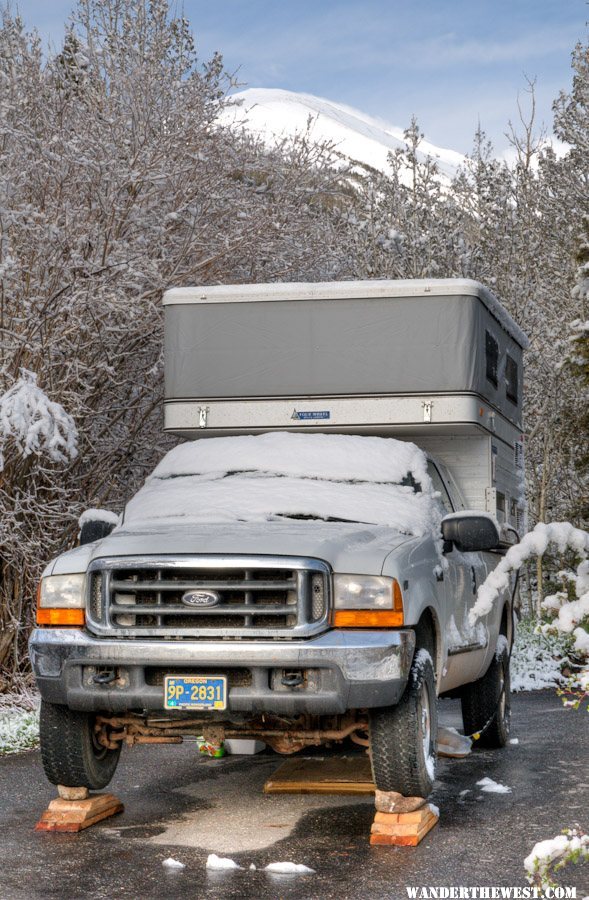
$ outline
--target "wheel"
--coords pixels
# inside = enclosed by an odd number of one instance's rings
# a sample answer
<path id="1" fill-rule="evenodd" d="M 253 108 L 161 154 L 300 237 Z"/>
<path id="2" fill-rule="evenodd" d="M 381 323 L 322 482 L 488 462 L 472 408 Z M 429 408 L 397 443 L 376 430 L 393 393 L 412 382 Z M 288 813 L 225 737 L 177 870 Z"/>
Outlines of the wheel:
<path id="1" fill-rule="evenodd" d="M 95 715 L 89 713 L 73 711 L 66 707 L 42 701 L 40 715 L 40 740 L 42 761 L 46 776 L 51 783 L 74 787 L 86 787 L 92 790 L 102 789 L 111 781 L 117 766 L 121 749 L 110 750 L 97 743 L 94 732 Z"/>
<path id="2" fill-rule="evenodd" d="M 485 675 L 462 690 L 461 699 L 462 715 L 465 734 L 470 735 L 483 728 L 490 719 L 489 725 L 474 744 L 488 748 L 499 748 L 505 746 L 509 738 L 511 709 L 510 704 L 510 681 L 508 644 L 504 636 L 500 635 L 494 657 Z"/>
<path id="3" fill-rule="evenodd" d="M 370 752 L 374 782 L 377 789 L 384 791 L 395 791 L 407 796 L 427 797 L 432 790 L 435 771 L 435 747 L 437 731 L 437 704 L 434 672 L 431 656 L 427 650 L 418 650 L 415 655 L 407 686 L 401 699 L 396 706 L 370 710 Z"/>

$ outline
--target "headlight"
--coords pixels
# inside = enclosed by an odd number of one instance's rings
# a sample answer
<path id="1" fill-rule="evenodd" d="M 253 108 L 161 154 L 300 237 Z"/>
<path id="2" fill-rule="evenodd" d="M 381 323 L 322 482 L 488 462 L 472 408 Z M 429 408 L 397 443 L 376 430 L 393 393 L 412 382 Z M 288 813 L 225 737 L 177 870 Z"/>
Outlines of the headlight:
<path id="1" fill-rule="evenodd" d="M 41 581 L 39 600 L 39 608 L 83 608 L 85 604 L 85 594 L 84 590 L 85 580 L 85 574 L 71 574 L 70 575 L 50 576 L 44 577 Z"/>
<path id="2" fill-rule="evenodd" d="M 380 576 L 360 576 L 335 574 L 334 579 L 334 605 L 336 609 L 392 609 L 394 600 L 393 589 L 394 579 Z"/>
<path id="3" fill-rule="evenodd" d="M 335 574 L 334 579 L 334 610 L 331 623 L 336 627 L 347 628 L 385 628 L 402 626 L 404 622 L 404 612 L 402 592 L 396 579 L 382 576 L 371 576 Z"/>
<path id="4" fill-rule="evenodd" d="M 43 626 L 83 626 L 85 622 L 85 574 L 71 574 L 60 576 L 48 576 L 41 579 L 37 595 L 37 624 Z"/>

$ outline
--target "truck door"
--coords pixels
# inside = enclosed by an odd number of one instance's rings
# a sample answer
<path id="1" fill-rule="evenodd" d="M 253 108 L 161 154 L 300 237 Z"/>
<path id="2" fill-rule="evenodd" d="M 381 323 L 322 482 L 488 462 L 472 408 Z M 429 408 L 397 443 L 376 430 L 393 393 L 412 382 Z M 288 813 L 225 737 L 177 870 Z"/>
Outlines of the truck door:
<path id="1" fill-rule="evenodd" d="M 469 624 L 468 615 L 475 602 L 478 588 L 487 576 L 487 568 L 482 553 L 461 553 L 455 548 L 444 556 L 448 567 L 443 571 L 446 616 L 444 640 L 447 656 L 442 679 L 442 689 L 446 690 L 474 679 L 480 667 L 488 641 L 488 630 L 483 622 L 479 621 L 474 627 Z M 456 503 L 452 501 L 449 487 L 436 464 L 429 460 L 428 469 L 434 488 L 440 495 L 439 501 L 444 515 L 455 511 Z"/>

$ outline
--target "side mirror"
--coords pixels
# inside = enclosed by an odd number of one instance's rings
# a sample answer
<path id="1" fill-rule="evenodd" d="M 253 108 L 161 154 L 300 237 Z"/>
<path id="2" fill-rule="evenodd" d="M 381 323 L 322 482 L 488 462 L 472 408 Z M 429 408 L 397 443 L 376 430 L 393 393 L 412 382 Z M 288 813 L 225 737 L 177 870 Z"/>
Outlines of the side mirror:
<path id="1" fill-rule="evenodd" d="M 80 546 L 105 538 L 111 533 L 118 523 L 118 517 L 116 514 L 106 510 L 99 510 L 91 509 L 83 513 L 79 521 L 80 526 L 79 541 Z"/>
<path id="2" fill-rule="evenodd" d="M 443 541 L 447 544 L 454 545 L 459 552 L 487 551 L 497 548 L 500 541 L 500 536 L 496 525 L 491 517 L 483 514 L 473 514 L 455 513 L 445 517 L 441 522 Z"/>

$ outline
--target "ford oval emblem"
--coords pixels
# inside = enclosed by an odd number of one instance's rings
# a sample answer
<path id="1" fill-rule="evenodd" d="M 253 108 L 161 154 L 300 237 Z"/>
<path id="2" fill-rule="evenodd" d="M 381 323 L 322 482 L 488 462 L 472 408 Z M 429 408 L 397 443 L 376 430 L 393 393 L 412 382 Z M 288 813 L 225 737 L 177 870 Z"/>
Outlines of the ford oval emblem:
<path id="1" fill-rule="evenodd" d="M 189 590 L 182 595 L 181 602 L 187 606 L 191 607 L 206 608 L 212 607 L 218 605 L 221 599 L 219 594 L 215 591 L 201 590 Z"/>

